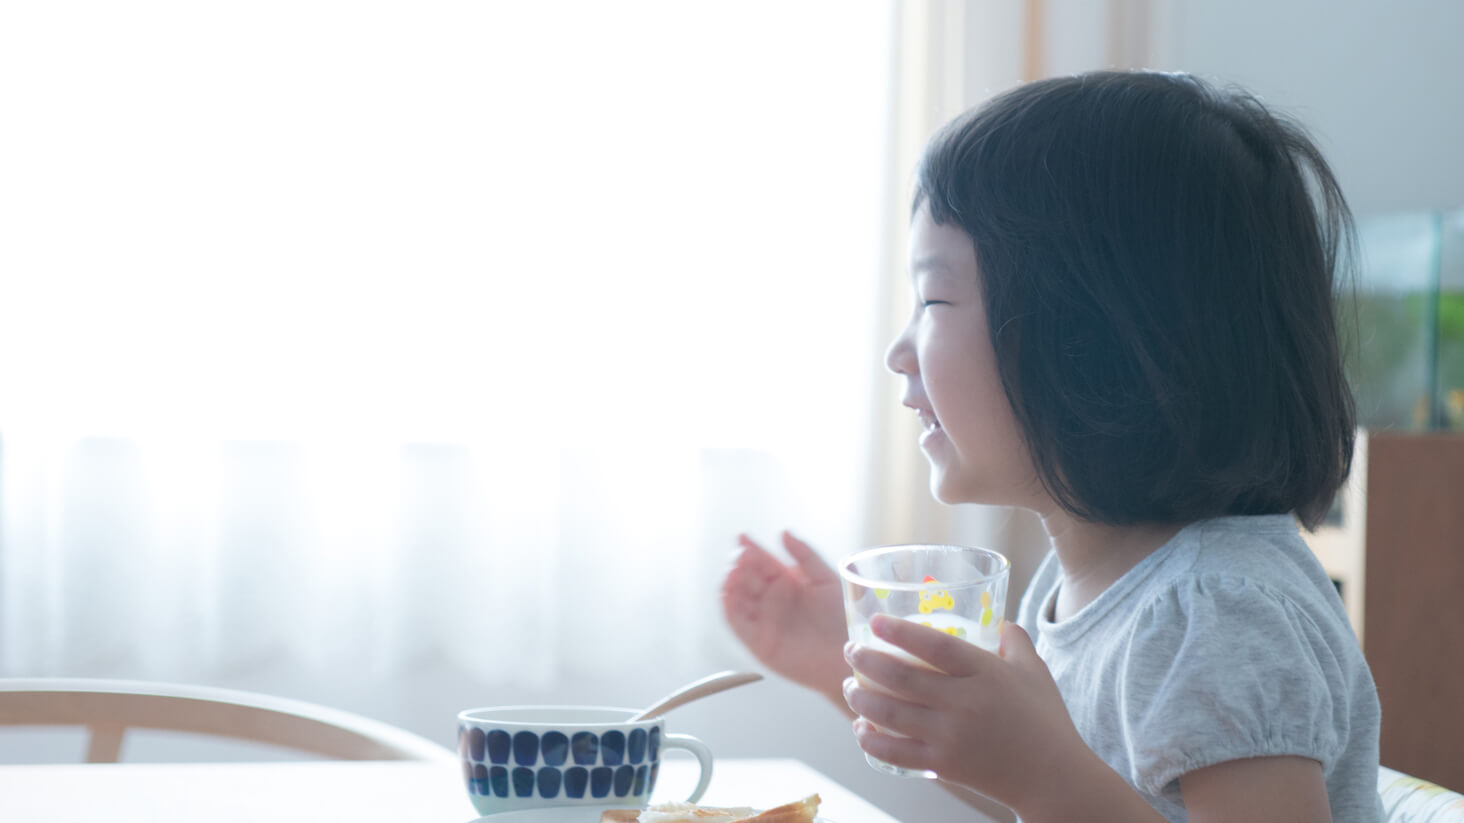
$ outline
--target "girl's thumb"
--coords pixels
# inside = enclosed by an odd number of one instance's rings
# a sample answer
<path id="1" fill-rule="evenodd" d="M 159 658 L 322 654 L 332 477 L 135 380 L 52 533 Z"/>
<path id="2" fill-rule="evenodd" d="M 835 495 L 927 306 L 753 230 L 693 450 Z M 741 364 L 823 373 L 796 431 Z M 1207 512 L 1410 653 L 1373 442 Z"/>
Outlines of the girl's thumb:
<path id="1" fill-rule="evenodd" d="M 1030 638 L 1026 631 L 1014 623 L 1007 621 L 1002 626 L 998 653 L 1001 658 L 1009 662 L 1020 665 L 1027 662 L 1040 659 Z"/>

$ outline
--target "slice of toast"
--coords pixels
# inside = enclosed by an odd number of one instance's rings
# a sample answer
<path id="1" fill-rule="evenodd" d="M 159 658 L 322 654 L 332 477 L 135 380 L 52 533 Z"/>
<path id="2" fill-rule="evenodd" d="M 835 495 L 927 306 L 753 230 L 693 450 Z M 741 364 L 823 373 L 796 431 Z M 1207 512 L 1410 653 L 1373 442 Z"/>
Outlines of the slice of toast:
<path id="1" fill-rule="evenodd" d="M 602 813 L 601 823 L 811 823 L 816 816 L 821 799 L 816 793 L 804 799 L 762 811 L 750 808 L 707 807 L 684 803 L 661 804 L 644 810 L 634 809 L 609 810 Z"/>
<path id="2" fill-rule="evenodd" d="M 759 812 L 752 808 L 731 808 L 700 806 L 688 803 L 668 803 L 655 805 L 647 809 L 612 810 L 602 813 L 601 823 L 734 823 L 754 817 Z"/>
<path id="3" fill-rule="evenodd" d="M 769 809 L 749 818 L 745 818 L 739 823 L 811 823 L 817 815 L 821 799 L 816 793 L 801 800 Z"/>

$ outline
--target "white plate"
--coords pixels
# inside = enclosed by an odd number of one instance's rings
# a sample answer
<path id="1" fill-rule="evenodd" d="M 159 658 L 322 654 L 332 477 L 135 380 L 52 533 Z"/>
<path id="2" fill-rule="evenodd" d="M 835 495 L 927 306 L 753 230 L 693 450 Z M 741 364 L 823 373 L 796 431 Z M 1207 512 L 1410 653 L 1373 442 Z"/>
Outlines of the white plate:
<path id="1" fill-rule="evenodd" d="M 604 810 L 627 808 L 623 805 L 608 805 L 604 806 L 569 806 L 513 811 L 475 818 L 467 823 L 598 823 L 601 814 Z M 813 823 L 834 823 L 825 818 L 817 817 Z"/>

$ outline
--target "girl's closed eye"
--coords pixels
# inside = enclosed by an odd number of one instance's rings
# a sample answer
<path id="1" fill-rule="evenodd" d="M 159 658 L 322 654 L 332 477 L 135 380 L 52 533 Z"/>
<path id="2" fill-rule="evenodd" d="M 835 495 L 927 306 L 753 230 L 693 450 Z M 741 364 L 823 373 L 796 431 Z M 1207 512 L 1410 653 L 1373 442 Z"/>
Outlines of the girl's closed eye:
<path id="1" fill-rule="evenodd" d="M 950 305 L 949 301 L 939 300 L 923 300 L 922 305 L 927 308 L 934 305 Z"/>

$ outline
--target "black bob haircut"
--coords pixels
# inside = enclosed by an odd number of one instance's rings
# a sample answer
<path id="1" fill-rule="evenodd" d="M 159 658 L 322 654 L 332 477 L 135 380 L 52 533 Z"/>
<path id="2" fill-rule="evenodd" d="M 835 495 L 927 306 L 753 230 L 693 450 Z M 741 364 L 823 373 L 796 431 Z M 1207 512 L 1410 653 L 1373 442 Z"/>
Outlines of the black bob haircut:
<path id="1" fill-rule="evenodd" d="M 1082 519 L 1110 524 L 1179 523 L 1223 515 L 1293 513 L 1309 529 L 1321 522 L 1351 467 L 1355 413 L 1341 358 L 1333 293 L 1340 266 L 1353 259 L 1355 236 L 1350 211 L 1327 164 L 1304 130 L 1242 92 L 1221 90 L 1191 76 L 1143 72 L 1096 72 L 1022 85 L 955 120 L 930 139 L 920 167 L 914 209 L 927 205 L 936 224 L 960 226 L 973 240 L 1000 378 L 1043 486 L 1063 508 Z"/>

